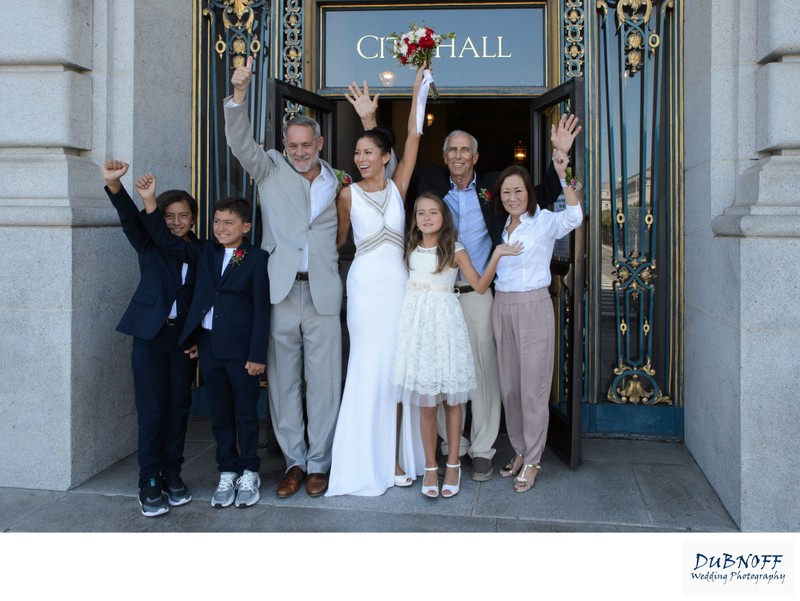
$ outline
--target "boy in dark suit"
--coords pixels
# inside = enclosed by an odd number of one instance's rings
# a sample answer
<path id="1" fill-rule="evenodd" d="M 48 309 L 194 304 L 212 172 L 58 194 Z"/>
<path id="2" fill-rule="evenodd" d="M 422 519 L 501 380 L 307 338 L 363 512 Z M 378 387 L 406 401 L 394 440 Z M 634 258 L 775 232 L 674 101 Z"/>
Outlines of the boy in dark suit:
<path id="1" fill-rule="evenodd" d="M 194 284 L 194 269 L 160 250 L 143 225 L 140 212 L 122 185 L 120 179 L 129 169 L 123 161 L 107 160 L 103 167 L 105 189 L 119 216 L 123 231 L 138 255 L 140 282 L 117 328 L 120 332 L 133 336 L 132 365 L 138 424 L 139 502 L 143 515 L 151 517 L 167 513 L 170 505 L 176 506 L 191 502 L 192 496 L 180 477 L 188 415 L 191 403 L 191 386 L 196 369 L 196 362 L 183 352 L 178 340 L 191 301 Z M 185 191 L 171 190 L 161 194 L 156 201 L 163 217 L 162 225 L 186 244 L 196 247 L 199 243 L 192 230 L 198 210 L 196 201 Z"/>
<path id="2" fill-rule="evenodd" d="M 212 416 L 212 429 L 217 445 L 216 457 L 220 474 L 219 485 L 211 500 L 211 506 L 227 507 L 235 501 L 237 507 L 254 505 L 260 498 L 260 459 L 257 455 L 259 428 L 257 406 L 260 393 L 259 376 L 265 371 L 270 309 L 267 267 L 268 253 L 250 243 L 245 236 L 250 232 L 252 208 L 248 200 L 240 198 L 224 198 L 216 201 L 213 226 L 216 242 L 203 245 L 200 249 L 171 234 L 160 217 L 155 199 L 156 181 L 151 173 L 138 180 L 136 186 L 145 203 L 144 224 L 157 244 L 167 253 L 197 267 L 197 281 L 194 295 L 179 341 L 199 355 L 200 369 L 208 394 Z"/>

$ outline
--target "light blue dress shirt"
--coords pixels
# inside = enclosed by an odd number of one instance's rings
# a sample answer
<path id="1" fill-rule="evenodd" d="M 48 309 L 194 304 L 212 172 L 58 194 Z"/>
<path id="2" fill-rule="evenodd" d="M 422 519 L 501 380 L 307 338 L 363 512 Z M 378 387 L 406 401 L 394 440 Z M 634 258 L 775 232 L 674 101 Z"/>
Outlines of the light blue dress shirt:
<path id="1" fill-rule="evenodd" d="M 472 181 L 465 189 L 459 189 L 454 182 L 450 180 L 451 187 L 444 199 L 453 216 L 454 224 L 458 232 L 458 241 L 464 245 L 472 263 L 479 275 L 482 275 L 489 261 L 492 245 L 491 239 L 484 219 L 476 189 L 476 179 L 474 175 Z M 458 279 L 463 281 L 462 275 L 459 270 Z"/>

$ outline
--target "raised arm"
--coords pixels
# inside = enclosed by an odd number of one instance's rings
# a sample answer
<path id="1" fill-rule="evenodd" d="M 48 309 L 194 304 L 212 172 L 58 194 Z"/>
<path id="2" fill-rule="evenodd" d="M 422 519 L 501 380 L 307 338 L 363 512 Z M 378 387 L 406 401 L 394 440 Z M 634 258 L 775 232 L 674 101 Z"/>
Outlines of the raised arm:
<path id="1" fill-rule="evenodd" d="M 407 128 L 407 135 L 403 155 L 392 178 L 400 193 L 401 198 L 405 198 L 411 178 L 416 164 L 421 136 L 416 127 L 416 119 L 419 91 L 423 77 L 423 71 L 428 67 L 424 64 L 417 69 L 412 92 L 411 106 L 410 107 Z"/>
<path id="2" fill-rule="evenodd" d="M 252 79 L 253 56 L 249 56 L 246 65 L 236 68 L 231 78 L 234 95 L 224 100 L 225 129 L 225 136 L 232 153 L 239 161 L 243 167 L 258 184 L 271 172 L 271 163 L 265 151 L 253 138 L 252 127 L 247 112 L 247 106 L 245 102 L 248 88 Z"/>
<path id="3" fill-rule="evenodd" d="M 580 198 L 576 189 L 571 183 L 566 181 L 566 173 L 569 163 L 569 159 L 567 155 L 561 151 L 555 150 L 553 154 L 553 165 L 560 179 L 560 182 L 564 182 L 567 184 L 563 186 L 563 192 L 566 204 L 574 206 L 580 204 Z"/>
<path id="4" fill-rule="evenodd" d="M 123 188 L 121 179 L 127 172 L 129 168 L 128 164 L 122 161 L 113 159 L 107 159 L 103 165 L 103 178 L 106 186 L 111 194 L 118 194 Z"/>
<path id="5" fill-rule="evenodd" d="M 103 169 L 103 176 L 106 192 L 112 204 L 117 211 L 123 231 L 131 245 L 138 254 L 152 251 L 156 247 L 141 221 L 139 209 L 121 183 L 121 179 L 128 171 L 129 165 L 119 160 L 109 159 L 104 162 Z"/>
<path id="6" fill-rule="evenodd" d="M 157 181 L 153 174 L 148 173 L 137 179 L 136 188 L 144 203 L 145 209 L 145 214 L 141 216 L 142 223 L 153 241 L 162 251 L 175 258 L 191 265 L 196 264 L 200 251 L 200 246 L 184 239 L 174 235 L 167 226 L 162 213 L 158 208 L 156 200 Z"/>
<path id="7" fill-rule="evenodd" d="M 500 258 L 504 256 L 519 255 L 524 248 L 521 242 L 517 242 L 512 245 L 506 244 L 501 244 L 495 247 L 488 264 L 483 274 L 479 276 L 473 265 L 466 251 L 461 249 L 455 253 L 454 259 L 466 280 L 473 289 L 481 295 L 490 287 L 495 275 Z"/>
<path id="8" fill-rule="evenodd" d="M 379 93 L 370 98 L 368 85 L 365 80 L 363 83 L 363 90 L 353 81 L 349 86 L 349 94 L 345 93 L 345 97 L 355 110 L 359 117 L 365 131 L 378 127 L 377 118 L 377 113 Z M 389 180 L 393 177 L 397 167 L 397 158 L 393 148 L 391 151 L 391 157 L 384 170 L 385 175 Z"/>
<path id="9" fill-rule="evenodd" d="M 551 143 L 554 149 L 568 154 L 573 145 L 575 139 L 582 129 L 575 114 L 561 114 L 558 125 L 551 124 Z M 558 198 L 561 193 L 561 187 L 558 175 L 551 161 L 546 170 L 544 180 L 535 189 L 538 204 L 543 208 L 553 204 Z"/>

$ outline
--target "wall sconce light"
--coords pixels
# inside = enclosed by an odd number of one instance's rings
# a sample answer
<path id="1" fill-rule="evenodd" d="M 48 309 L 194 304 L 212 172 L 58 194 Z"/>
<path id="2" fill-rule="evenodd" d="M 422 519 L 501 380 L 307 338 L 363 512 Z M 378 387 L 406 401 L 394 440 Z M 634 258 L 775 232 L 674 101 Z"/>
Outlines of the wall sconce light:
<path id="1" fill-rule="evenodd" d="M 435 116 L 431 113 L 427 113 L 426 116 L 426 123 L 429 128 L 433 123 L 435 119 Z"/>
<path id="2" fill-rule="evenodd" d="M 395 79 L 395 74 L 391 71 L 385 71 L 378 74 L 383 86 L 388 87 L 392 87 Z"/>
<path id="3" fill-rule="evenodd" d="M 523 163 L 527 158 L 527 149 L 521 140 L 517 142 L 514 148 L 514 159 L 518 162 Z"/>

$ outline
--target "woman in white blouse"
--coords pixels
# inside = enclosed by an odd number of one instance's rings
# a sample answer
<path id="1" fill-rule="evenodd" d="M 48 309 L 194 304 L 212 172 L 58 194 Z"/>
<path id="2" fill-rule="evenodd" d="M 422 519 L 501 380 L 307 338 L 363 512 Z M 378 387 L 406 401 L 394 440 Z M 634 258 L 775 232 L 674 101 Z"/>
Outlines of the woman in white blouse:
<path id="1" fill-rule="evenodd" d="M 574 182 L 565 182 L 568 157 L 556 149 L 553 156 L 553 164 L 560 178 L 567 206 L 566 210 L 556 213 L 537 207 L 530 175 L 523 167 L 511 166 L 504 170 L 497 179 L 494 197 L 509 214 L 502 236 L 502 242 L 510 244 L 521 242 L 525 249 L 519 256 L 505 256 L 498 265 L 492 314 L 493 329 L 498 351 L 501 391 L 508 434 L 516 456 L 499 472 L 502 477 L 514 477 L 514 491 L 525 492 L 532 488 L 540 466 L 540 461 L 545 445 L 549 416 L 549 400 L 553 369 L 555 329 L 553 307 L 548 288 L 551 280 L 550 265 L 555 241 L 579 226 L 584 216 Z"/>

